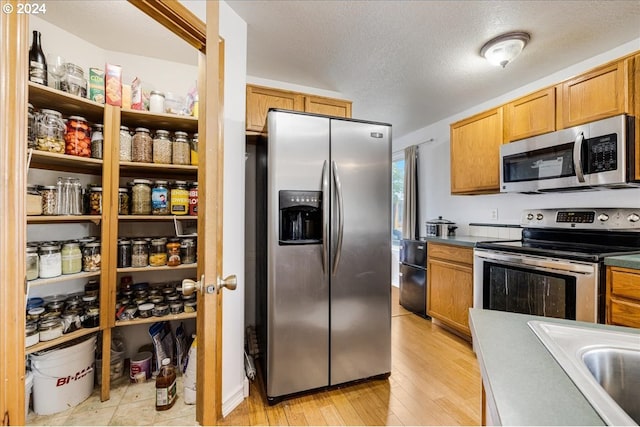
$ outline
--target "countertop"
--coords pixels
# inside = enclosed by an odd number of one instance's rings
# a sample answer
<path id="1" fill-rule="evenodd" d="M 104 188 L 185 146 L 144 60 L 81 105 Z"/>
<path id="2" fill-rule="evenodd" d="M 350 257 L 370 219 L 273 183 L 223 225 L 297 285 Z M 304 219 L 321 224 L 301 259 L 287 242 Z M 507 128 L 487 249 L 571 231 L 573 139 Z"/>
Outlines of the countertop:
<path id="1" fill-rule="evenodd" d="M 454 235 L 455 236 L 432 237 L 434 236 L 423 237 L 422 239 L 428 241 L 426 242 L 442 243 L 460 246 L 471 247 L 475 247 L 476 243 L 483 242 L 503 241 L 516 240 L 514 239 L 500 238 L 494 237 L 480 236 Z"/>
<path id="2" fill-rule="evenodd" d="M 475 351 L 477 355 L 488 401 L 492 400 L 496 406 L 490 410 L 499 418 L 493 422 L 504 425 L 605 425 L 604 422 L 527 324 L 528 320 L 543 320 L 548 322 L 576 324 L 588 327 L 621 330 L 638 333 L 635 329 L 589 323 L 472 308 L 470 312 L 470 323 Z"/>
<path id="3" fill-rule="evenodd" d="M 633 269 L 640 269 L 640 254 L 635 254 L 631 255 L 624 255 L 608 257 L 605 257 L 604 261 L 606 266 L 614 266 Z"/>

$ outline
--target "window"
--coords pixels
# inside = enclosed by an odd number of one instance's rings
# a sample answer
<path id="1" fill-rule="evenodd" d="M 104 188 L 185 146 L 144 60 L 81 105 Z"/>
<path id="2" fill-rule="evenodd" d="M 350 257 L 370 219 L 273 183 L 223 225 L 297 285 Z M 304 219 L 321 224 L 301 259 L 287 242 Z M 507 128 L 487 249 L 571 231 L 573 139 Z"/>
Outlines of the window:
<path id="1" fill-rule="evenodd" d="M 402 238 L 402 229 L 404 202 L 404 168 L 405 164 L 404 155 L 404 151 L 397 152 L 399 153 L 394 153 L 392 163 L 392 246 L 399 246 Z"/>

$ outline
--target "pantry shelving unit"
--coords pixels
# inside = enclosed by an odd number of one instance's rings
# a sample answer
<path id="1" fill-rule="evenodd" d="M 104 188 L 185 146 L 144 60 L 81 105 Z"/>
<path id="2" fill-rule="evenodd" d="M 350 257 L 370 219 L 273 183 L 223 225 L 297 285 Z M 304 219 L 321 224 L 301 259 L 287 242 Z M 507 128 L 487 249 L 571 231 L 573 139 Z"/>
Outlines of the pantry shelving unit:
<path id="1" fill-rule="evenodd" d="M 196 312 L 190 313 L 170 314 L 165 316 L 159 317 L 153 316 L 146 318 L 138 318 L 131 320 L 119 320 L 115 322 L 115 326 L 118 327 L 130 326 L 135 325 L 150 324 L 163 321 L 180 321 L 190 319 L 194 319 L 198 316 Z"/>
<path id="2" fill-rule="evenodd" d="M 73 332 L 67 333 L 60 337 L 50 341 L 44 341 L 29 347 L 25 348 L 25 354 L 29 354 L 49 349 L 62 344 L 66 343 L 75 339 L 90 335 L 96 333 L 100 331 L 100 327 L 93 328 L 82 328 L 77 330 Z"/>
<path id="3" fill-rule="evenodd" d="M 100 276 L 101 271 L 89 272 L 81 271 L 83 272 L 72 274 L 68 274 L 54 277 L 50 278 L 38 279 L 28 281 L 28 286 L 29 288 L 46 285 L 65 282 L 70 280 L 85 279 Z"/>
<path id="4" fill-rule="evenodd" d="M 175 216 L 170 215 L 119 215 L 118 219 L 122 221 L 173 221 Z M 179 220 L 197 220 L 197 216 L 182 215 L 175 217 Z"/>
<path id="5" fill-rule="evenodd" d="M 98 224 L 101 220 L 101 215 L 55 215 L 51 216 L 47 215 L 31 215 L 27 217 L 27 224 L 40 224 L 63 223 L 69 223 L 92 222 Z"/>

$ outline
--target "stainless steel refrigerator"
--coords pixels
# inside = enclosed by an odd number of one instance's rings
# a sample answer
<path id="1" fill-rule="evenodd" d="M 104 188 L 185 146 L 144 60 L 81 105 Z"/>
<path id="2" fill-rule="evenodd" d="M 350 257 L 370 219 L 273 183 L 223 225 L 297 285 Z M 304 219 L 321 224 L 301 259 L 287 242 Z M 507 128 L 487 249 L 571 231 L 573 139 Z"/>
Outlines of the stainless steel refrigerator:
<path id="1" fill-rule="evenodd" d="M 391 368 L 390 336 L 391 332 L 390 282 L 391 278 L 391 125 L 280 110 L 271 110 L 268 114 L 268 140 L 261 147 L 258 158 L 257 213 L 258 268 L 257 273 L 257 331 L 267 398 L 271 403 L 292 394 L 373 377 L 388 376 Z"/>

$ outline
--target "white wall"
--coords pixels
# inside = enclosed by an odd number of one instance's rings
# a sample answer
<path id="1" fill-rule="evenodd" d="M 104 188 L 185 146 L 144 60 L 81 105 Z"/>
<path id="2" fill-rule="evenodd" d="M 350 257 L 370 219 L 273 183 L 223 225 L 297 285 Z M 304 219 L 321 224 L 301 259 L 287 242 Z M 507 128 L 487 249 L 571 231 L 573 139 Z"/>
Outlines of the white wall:
<path id="1" fill-rule="evenodd" d="M 528 208 L 597 207 L 640 207 L 640 189 L 608 190 L 594 192 L 526 195 L 518 194 L 496 194 L 490 195 L 456 196 L 450 194 L 450 123 L 500 105 L 511 100 L 579 74 L 608 61 L 613 60 L 640 49 L 640 38 L 579 63 L 513 91 L 500 95 L 493 99 L 440 121 L 393 141 L 393 152 L 399 151 L 410 145 L 421 144 L 419 150 L 420 223 L 422 224 L 421 235 L 425 234 L 424 221 L 440 216 L 458 223 L 460 227 L 456 232 L 461 235 L 468 233 L 468 222 L 519 224 L 521 211 Z M 491 221 L 490 216 L 490 209 L 498 208 L 498 219 Z M 508 66 L 505 70 L 496 68 L 496 72 L 509 72 Z"/>

